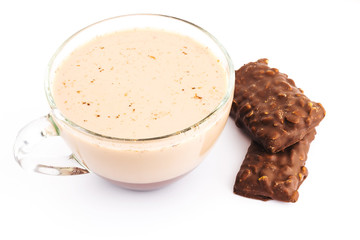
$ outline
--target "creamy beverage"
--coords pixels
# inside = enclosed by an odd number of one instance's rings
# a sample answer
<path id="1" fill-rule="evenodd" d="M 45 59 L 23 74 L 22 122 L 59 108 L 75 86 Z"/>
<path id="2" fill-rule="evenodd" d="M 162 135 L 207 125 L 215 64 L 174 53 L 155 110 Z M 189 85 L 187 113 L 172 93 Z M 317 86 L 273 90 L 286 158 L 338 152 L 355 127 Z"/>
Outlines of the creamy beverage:
<path id="1" fill-rule="evenodd" d="M 203 119 L 216 109 L 227 92 L 227 80 L 226 73 L 218 58 L 207 48 L 189 37 L 161 30 L 149 29 L 134 29 L 115 32 L 99 36 L 87 43 L 79 47 L 68 56 L 56 70 L 53 86 L 53 92 L 55 103 L 65 117 L 80 126 L 91 131 L 102 135 L 119 138 L 134 139 L 141 139 L 157 137 L 177 132 L 189 127 Z"/>
<path id="2" fill-rule="evenodd" d="M 188 173 L 201 163 L 218 138 L 224 127 L 228 118 L 234 94 L 235 74 L 231 60 L 226 51 L 216 39 L 203 29 L 189 22 L 174 17 L 152 14 L 132 14 L 106 19 L 90 25 L 75 33 L 60 46 L 49 62 L 48 74 L 45 83 L 45 92 L 50 108 L 50 113 L 31 122 L 19 131 L 14 146 L 14 158 L 25 169 L 44 174 L 62 176 L 93 173 L 122 187 L 138 190 L 150 190 L 164 186 L 178 179 Z M 71 151 L 70 155 L 65 153 L 59 142 L 48 142 L 55 138 L 65 141 Z M 49 154 L 43 154 L 44 147 Z"/>

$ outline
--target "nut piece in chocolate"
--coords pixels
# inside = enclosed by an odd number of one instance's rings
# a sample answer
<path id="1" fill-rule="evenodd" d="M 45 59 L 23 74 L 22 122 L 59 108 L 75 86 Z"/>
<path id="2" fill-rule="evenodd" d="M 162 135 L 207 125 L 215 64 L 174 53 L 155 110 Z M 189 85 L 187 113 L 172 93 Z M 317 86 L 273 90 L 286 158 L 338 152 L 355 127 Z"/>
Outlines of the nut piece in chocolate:
<path id="1" fill-rule="evenodd" d="M 270 153 L 266 151 L 257 143 L 252 141 L 239 172 L 238 172 L 234 186 L 234 193 L 245 197 L 263 200 L 265 201 L 271 199 L 289 202 L 296 202 L 299 196 L 298 189 L 299 187 L 308 175 L 308 172 L 305 163 L 310 145 L 314 138 L 316 133 L 315 129 L 313 129 L 299 142 L 278 153 Z"/>
<path id="2" fill-rule="evenodd" d="M 253 139 L 264 147 L 268 151 L 273 153 L 278 152 L 294 144 L 299 141 L 312 129 L 319 124 L 325 115 L 325 110 L 321 104 L 312 101 L 308 99 L 300 88 L 297 88 L 293 80 L 289 78 L 286 74 L 280 73 L 278 69 L 268 67 L 268 59 L 260 59 L 256 62 L 251 62 L 245 65 L 236 71 L 236 78 L 234 99 L 231 111 L 231 116 L 235 117 L 235 122 L 237 126 L 245 130 Z"/>

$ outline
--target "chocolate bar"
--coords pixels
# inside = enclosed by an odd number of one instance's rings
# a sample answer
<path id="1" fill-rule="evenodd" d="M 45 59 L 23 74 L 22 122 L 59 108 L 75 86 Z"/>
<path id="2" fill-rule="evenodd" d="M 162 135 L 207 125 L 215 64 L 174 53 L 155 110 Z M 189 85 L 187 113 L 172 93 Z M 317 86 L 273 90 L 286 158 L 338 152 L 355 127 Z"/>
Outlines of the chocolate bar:
<path id="1" fill-rule="evenodd" d="M 297 88 L 293 80 L 289 78 L 286 74 L 280 73 L 278 69 L 268 67 L 268 59 L 261 59 L 256 62 L 251 62 L 245 65 L 236 71 L 236 80 L 234 97 L 231 114 L 235 119 L 236 125 L 246 131 L 253 139 L 264 147 L 268 151 L 272 153 L 278 152 L 294 144 L 299 141 L 312 129 L 319 124 L 326 114 L 322 104 L 311 101 L 306 97 L 301 89 Z"/>
<path id="2" fill-rule="evenodd" d="M 289 202 L 296 202 L 299 196 L 298 189 L 299 187 L 309 174 L 305 164 L 310 145 L 314 138 L 316 133 L 315 129 L 313 129 L 299 142 L 287 148 L 283 151 L 276 153 L 270 153 L 264 150 L 263 147 L 254 141 L 252 141 L 239 172 L 238 172 L 234 186 L 234 193 L 246 197 L 263 200 L 265 201 L 271 199 Z"/>

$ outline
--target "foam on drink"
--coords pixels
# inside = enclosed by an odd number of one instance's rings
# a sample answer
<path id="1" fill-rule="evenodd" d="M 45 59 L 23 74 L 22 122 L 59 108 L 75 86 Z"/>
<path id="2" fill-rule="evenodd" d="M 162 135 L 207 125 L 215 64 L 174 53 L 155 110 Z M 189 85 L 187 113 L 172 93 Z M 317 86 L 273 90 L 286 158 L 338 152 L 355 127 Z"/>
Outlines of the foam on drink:
<path id="1" fill-rule="evenodd" d="M 133 29 L 99 36 L 78 48 L 68 57 L 64 61 L 56 71 L 53 89 L 54 99 L 57 106 L 66 117 L 80 126 L 92 131 L 106 136 L 135 139 L 156 137 L 177 132 L 194 124 L 207 116 L 218 106 L 226 91 L 226 73 L 219 61 L 208 48 L 188 37 L 162 30 L 148 29 Z"/>

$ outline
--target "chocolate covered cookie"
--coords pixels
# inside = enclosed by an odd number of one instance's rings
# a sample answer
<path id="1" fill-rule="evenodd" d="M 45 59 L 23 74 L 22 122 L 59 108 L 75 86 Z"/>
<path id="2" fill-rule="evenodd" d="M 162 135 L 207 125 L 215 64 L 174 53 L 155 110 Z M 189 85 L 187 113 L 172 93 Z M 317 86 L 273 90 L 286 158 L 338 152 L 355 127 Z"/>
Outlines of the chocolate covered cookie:
<path id="1" fill-rule="evenodd" d="M 308 175 L 308 171 L 305 164 L 310 145 L 314 138 L 316 133 L 315 129 L 313 129 L 301 140 L 295 144 L 278 153 L 270 153 L 264 150 L 264 148 L 256 142 L 252 141 L 241 167 L 237 175 L 234 187 L 234 193 L 243 196 L 266 201 L 271 199 L 289 202 L 296 202 L 298 198 L 299 194 L 297 190 Z"/>
<path id="2" fill-rule="evenodd" d="M 268 67 L 268 59 L 260 59 L 256 62 L 251 62 L 241 67 L 236 73 L 236 80 L 234 98 L 231 112 L 231 116 L 235 118 L 236 125 L 246 131 L 252 138 L 269 152 L 274 153 L 278 152 L 298 142 L 316 126 L 318 125 L 325 115 L 325 110 L 321 104 L 312 101 L 304 95 L 303 91 L 295 85 L 294 81 L 285 74 L 280 73 L 278 69 Z"/>

